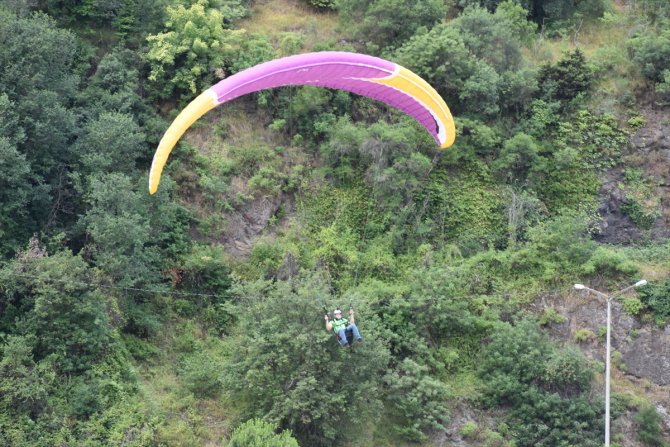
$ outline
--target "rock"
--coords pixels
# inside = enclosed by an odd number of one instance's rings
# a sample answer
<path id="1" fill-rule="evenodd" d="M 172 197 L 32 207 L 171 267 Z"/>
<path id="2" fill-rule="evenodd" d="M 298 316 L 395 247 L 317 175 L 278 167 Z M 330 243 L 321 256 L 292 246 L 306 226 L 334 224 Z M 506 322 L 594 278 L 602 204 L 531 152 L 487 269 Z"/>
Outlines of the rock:
<path id="1" fill-rule="evenodd" d="M 645 379 L 659 385 L 670 385 L 670 325 L 663 330 L 651 325 L 642 326 L 637 319 L 623 312 L 621 303 L 615 300 L 612 304 L 612 349 L 621 352 L 621 360 L 625 365 L 625 372 L 638 378 Z M 606 326 L 606 303 L 602 300 L 587 296 L 578 295 L 578 299 L 557 297 L 552 298 L 551 305 L 566 318 L 565 322 L 551 325 L 548 329 L 553 337 L 564 340 L 574 340 L 574 334 L 581 329 L 587 329 L 596 334 Z M 587 356 L 605 362 L 605 342 L 601 337 L 590 341 L 579 343 L 580 348 Z M 542 303 L 538 303 L 540 308 L 547 307 Z"/>
<path id="2" fill-rule="evenodd" d="M 254 243 L 261 235 L 266 228 L 270 220 L 277 212 L 282 202 L 282 196 L 270 197 L 264 196 L 254 200 L 242 209 L 231 214 L 228 218 L 227 230 L 224 236 L 224 245 L 228 251 L 238 255 L 245 255 L 249 254 Z"/>
<path id="3" fill-rule="evenodd" d="M 657 403 L 656 407 L 657 413 L 662 417 L 665 428 L 668 431 L 670 431 L 670 414 L 666 408 L 662 405 Z"/>
<path id="4" fill-rule="evenodd" d="M 646 327 L 640 330 L 638 336 L 633 340 L 631 344 L 622 349 L 622 359 L 626 365 L 628 373 L 640 378 L 646 378 L 657 384 L 664 385 L 670 384 L 670 326 L 663 331 L 653 327 L 650 328 Z"/>

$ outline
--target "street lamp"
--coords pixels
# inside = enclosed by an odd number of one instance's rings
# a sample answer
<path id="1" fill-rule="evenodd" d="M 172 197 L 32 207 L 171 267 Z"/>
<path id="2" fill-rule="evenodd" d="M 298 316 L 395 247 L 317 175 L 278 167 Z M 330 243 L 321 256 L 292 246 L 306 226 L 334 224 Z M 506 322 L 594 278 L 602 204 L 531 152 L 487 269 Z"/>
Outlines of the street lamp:
<path id="1" fill-rule="evenodd" d="M 633 288 L 642 286 L 647 284 L 646 280 L 642 279 L 634 284 L 623 289 L 611 295 L 606 294 L 590 288 L 582 284 L 574 284 L 574 288 L 578 290 L 585 290 L 604 298 L 607 303 L 607 324 L 606 347 L 606 365 L 605 380 L 606 381 L 605 390 L 605 447 L 610 447 L 610 364 L 611 334 L 611 302 L 613 298 L 620 295 Z"/>

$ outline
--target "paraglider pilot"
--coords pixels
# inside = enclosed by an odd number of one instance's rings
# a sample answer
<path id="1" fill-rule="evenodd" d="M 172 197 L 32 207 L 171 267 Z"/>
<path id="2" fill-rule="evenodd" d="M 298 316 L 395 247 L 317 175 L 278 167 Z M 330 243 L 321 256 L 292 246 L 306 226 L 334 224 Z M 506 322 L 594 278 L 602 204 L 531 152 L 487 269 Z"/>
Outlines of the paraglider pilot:
<path id="1" fill-rule="evenodd" d="M 342 313 L 340 309 L 336 308 L 333 313 L 333 319 L 331 323 L 327 314 L 324 317 L 326 324 L 326 329 L 328 332 L 333 331 L 337 337 L 338 341 L 342 347 L 347 347 L 349 346 L 346 334 L 347 331 L 352 331 L 355 341 L 362 342 L 363 340 L 355 323 L 354 310 L 350 306 L 349 313 L 349 320 L 342 317 Z"/>

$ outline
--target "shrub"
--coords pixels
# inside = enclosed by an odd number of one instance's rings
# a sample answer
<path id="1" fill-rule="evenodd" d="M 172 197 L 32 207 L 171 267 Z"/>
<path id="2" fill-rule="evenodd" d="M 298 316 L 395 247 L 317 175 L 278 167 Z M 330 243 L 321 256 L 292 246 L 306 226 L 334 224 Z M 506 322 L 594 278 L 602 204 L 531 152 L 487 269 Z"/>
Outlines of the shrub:
<path id="1" fill-rule="evenodd" d="M 581 94 L 585 94 L 589 92 L 593 79 L 592 69 L 586 63 L 586 59 L 583 52 L 578 47 L 574 52 L 568 53 L 555 65 L 546 65 L 542 67 L 539 74 L 540 90 L 546 92 L 545 95 L 554 100 L 565 101 L 571 101 Z"/>
<path id="2" fill-rule="evenodd" d="M 622 303 L 624 311 L 629 315 L 634 316 L 638 315 L 644 307 L 644 305 L 640 299 L 636 297 L 630 298 L 623 298 Z"/>
<path id="3" fill-rule="evenodd" d="M 259 419 L 251 419 L 242 424 L 235 429 L 232 434 L 227 447 L 299 447 L 298 443 L 291 435 L 290 430 L 285 430 L 278 434 L 275 433 L 277 429 L 276 425 L 268 423 Z"/>
<path id="4" fill-rule="evenodd" d="M 670 317 L 670 277 L 660 284 L 649 284 L 639 289 L 640 300 L 652 311 L 654 317 L 659 321 L 667 321 Z"/>
<path id="5" fill-rule="evenodd" d="M 538 320 L 539 324 L 542 326 L 546 326 L 550 324 L 558 323 L 559 324 L 564 322 L 568 319 L 565 316 L 557 312 L 554 307 L 546 307 L 543 311 Z"/>
<path id="6" fill-rule="evenodd" d="M 581 328 L 575 332 L 574 337 L 575 342 L 585 342 L 590 341 L 596 338 L 596 335 L 590 330 L 585 328 Z"/>
<path id="7" fill-rule="evenodd" d="M 668 445 L 663 439 L 662 418 L 657 412 L 655 407 L 651 405 L 644 405 L 633 418 L 638 427 L 637 437 L 646 447 L 667 447 Z"/>
<path id="8" fill-rule="evenodd" d="M 504 324 L 492 335 L 490 344 L 481 352 L 478 373 L 487 386 L 484 394 L 486 403 L 503 405 L 511 409 L 508 414 L 508 421 L 519 445 L 550 446 L 565 445 L 598 446 L 601 429 L 600 405 L 590 402 L 586 396 L 593 374 L 580 351 L 573 348 L 558 349 L 531 321 L 522 321 L 516 326 Z"/>
<path id="9" fill-rule="evenodd" d="M 444 404 L 447 394 L 445 386 L 439 381 L 429 376 L 427 367 L 408 358 L 403 361 L 398 370 L 391 373 L 385 379 L 389 387 L 389 398 L 393 405 L 393 411 L 403 422 L 399 424 L 395 424 L 394 429 L 403 437 L 412 441 L 424 441 L 428 437 L 423 433 L 426 429 L 439 430 L 445 430 L 450 415 Z"/>
<path id="10" fill-rule="evenodd" d="M 470 439 L 474 439 L 477 435 L 479 428 L 477 424 L 473 421 L 467 421 L 459 428 L 460 435 L 464 438 Z"/>
<path id="11" fill-rule="evenodd" d="M 187 356 L 183 359 L 179 373 L 187 389 L 193 393 L 196 397 L 203 398 L 217 398 L 222 389 L 222 374 L 221 376 L 222 365 L 205 352 L 198 352 Z"/>

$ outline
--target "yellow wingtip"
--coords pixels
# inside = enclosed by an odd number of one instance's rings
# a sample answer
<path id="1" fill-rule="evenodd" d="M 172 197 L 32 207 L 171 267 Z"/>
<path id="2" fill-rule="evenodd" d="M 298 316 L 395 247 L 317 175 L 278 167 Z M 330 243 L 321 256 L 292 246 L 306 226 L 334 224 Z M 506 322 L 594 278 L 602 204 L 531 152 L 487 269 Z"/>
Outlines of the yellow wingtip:
<path id="1" fill-rule="evenodd" d="M 385 78 L 370 79 L 374 82 L 390 86 L 418 100 L 422 105 L 428 109 L 438 124 L 440 130 L 435 138 L 440 144 L 440 148 L 445 149 L 451 146 L 455 140 L 455 127 L 452 115 L 446 103 L 436 90 L 422 78 L 410 70 L 406 68 L 399 66 L 397 72 Z"/>
<path id="2" fill-rule="evenodd" d="M 201 94 L 196 98 L 183 110 L 171 124 L 163 136 L 155 153 L 153 159 L 149 177 L 149 193 L 152 195 L 157 191 L 161 175 L 169 155 L 176 144 L 188 128 L 199 118 L 218 104 L 215 93 L 209 89 Z"/>

